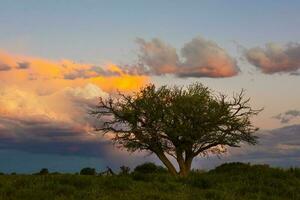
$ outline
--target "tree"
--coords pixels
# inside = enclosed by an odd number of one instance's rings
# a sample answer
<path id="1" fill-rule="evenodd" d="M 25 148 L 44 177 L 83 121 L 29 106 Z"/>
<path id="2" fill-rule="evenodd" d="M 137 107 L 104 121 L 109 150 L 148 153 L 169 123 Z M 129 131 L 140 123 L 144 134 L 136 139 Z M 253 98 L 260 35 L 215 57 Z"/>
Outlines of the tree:
<path id="1" fill-rule="evenodd" d="M 222 94 L 215 94 L 213 91 L 199 83 L 195 83 L 185 87 L 170 87 L 164 86 L 157 88 L 152 84 L 140 89 L 140 91 L 130 95 L 119 93 L 106 99 L 100 98 L 99 105 L 91 112 L 98 117 L 100 124 L 95 130 L 105 133 L 109 133 L 112 137 L 115 145 L 122 147 L 132 152 L 137 151 L 148 151 L 156 155 L 173 175 L 186 176 L 191 169 L 193 159 L 198 156 L 206 156 L 211 153 L 218 154 L 225 152 L 227 147 L 239 147 L 242 142 L 248 143 L 254 145 L 257 141 L 257 137 L 253 135 L 258 129 L 251 123 L 250 119 L 253 115 L 257 115 L 261 110 L 254 110 L 249 105 L 250 98 L 244 98 L 244 90 L 230 98 Z M 179 172 L 170 160 L 171 156 L 178 162 Z"/>

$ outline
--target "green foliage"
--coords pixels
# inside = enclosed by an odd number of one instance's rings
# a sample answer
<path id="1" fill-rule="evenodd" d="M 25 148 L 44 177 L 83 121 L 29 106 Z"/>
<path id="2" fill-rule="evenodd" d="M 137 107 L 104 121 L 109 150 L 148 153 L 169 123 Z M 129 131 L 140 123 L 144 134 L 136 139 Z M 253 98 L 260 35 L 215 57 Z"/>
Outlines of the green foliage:
<path id="1" fill-rule="evenodd" d="M 47 168 L 43 168 L 40 170 L 41 171 L 36 174 L 40 175 L 48 175 L 49 174 L 49 170 Z"/>
<path id="2" fill-rule="evenodd" d="M 130 172 L 130 168 L 126 166 L 121 166 L 120 168 L 121 172 L 120 170 L 120 175 L 128 175 Z"/>
<path id="3" fill-rule="evenodd" d="M 167 173 L 134 173 L 127 176 L 86 176 L 62 174 L 42 176 L 22 175 L 6 175 L 0 176 L 0 200 L 62 200 L 94 200 L 98 199 L 109 200 L 138 200 L 142 199 L 157 200 L 171 200 L 175 199 L 184 200 L 196 199 L 207 200 L 218 199 L 227 200 L 255 200 L 259 199 L 266 200 L 296 200 L 300 199 L 300 180 L 299 173 L 300 169 L 294 168 L 285 170 L 276 168 L 272 168 L 265 165 L 254 165 L 238 163 L 225 164 L 207 172 L 192 172 L 185 178 L 171 176 Z M 137 174 L 141 177 L 144 175 L 142 179 L 137 180 Z"/>
<path id="4" fill-rule="evenodd" d="M 300 178 L 300 168 L 290 168 L 289 171 L 297 177 Z"/>
<path id="5" fill-rule="evenodd" d="M 62 173 L 58 172 L 52 172 L 51 175 L 60 175 Z"/>
<path id="6" fill-rule="evenodd" d="M 199 188 L 202 189 L 207 189 L 212 188 L 214 184 L 213 180 L 209 177 L 204 175 L 204 174 L 195 173 L 191 173 L 188 177 L 189 178 L 183 179 L 184 183 L 185 183 L 193 187 Z"/>
<path id="7" fill-rule="evenodd" d="M 181 176 L 186 176 L 190 170 L 193 159 L 197 156 L 206 156 L 210 153 L 215 154 L 225 153 L 227 146 L 235 147 L 239 147 L 241 142 L 252 144 L 256 144 L 257 138 L 254 134 L 257 129 L 251 122 L 250 119 L 253 115 L 256 115 L 261 111 L 252 109 L 249 104 L 250 99 L 245 98 L 243 91 L 230 99 L 221 94 L 216 94 L 208 88 L 198 82 L 185 87 L 170 87 L 164 86 L 157 88 L 152 84 L 143 88 L 138 92 L 130 95 L 122 94 L 105 99 L 100 99 L 99 106 L 91 113 L 96 115 L 101 121 L 101 127 L 96 129 L 105 133 L 109 132 L 114 135 L 113 140 L 117 146 L 126 148 L 129 151 L 145 150 L 156 154 L 172 174 L 176 175 L 177 171 L 166 155 L 167 154 L 175 158 L 179 166 Z"/>
<path id="8" fill-rule="evenodd" d="M 107 188 L 108 190 L 119 191 L 126 191 L 130 190 L 133 185 L 133 181 L 132 178 L 125 176 L 107 176 L 109 177 L 105 177 L 104 184 L 106 189 Z"/>
<path id="9" fill-rule="evenodd" d="M 167 170 L 161 166 L 159 166 L 154 163 L 150 162 L 146 162 L 146 163 L 139 165 L 135 167 L 134 172 L 143 173 L 143 174 L 154 173 L 163 173 L 167 172 Z"/>
<path id="10" fill-rule="evenodd" d="M 214 169 L 213 171 L 219 173 L 233 172 L 233 173 L 238 170 L 238 171 L 247 170 L 251 167 L 250 164 L 247 164 L 239 162 L 234 162 L 232 163 L 226 163 L 219 166 Z"/>
<path id="11" fill-rule="evenodd" d="M 80 175 L 96 175 L 96 171 L 95 168 L 91 168 L 87 167 L 82 169 L 81 168 Z"/>
<path id="12" fill-rule="evenodd" d="M 154 177 L 158 178 L 162 180 L 159 181 L 165 181 L 165 178 L 169 176 L 158 176 L 156 177 L 155 174 L 165 174 L 167 173 L 167 169 L 164 168 L 164 167 L 153 164 L 155 163 L 149 162 L 147 162 L 140 165 L 136 166 L 132 174 L 131 175 L 135 181 L 153 181 Z"/>

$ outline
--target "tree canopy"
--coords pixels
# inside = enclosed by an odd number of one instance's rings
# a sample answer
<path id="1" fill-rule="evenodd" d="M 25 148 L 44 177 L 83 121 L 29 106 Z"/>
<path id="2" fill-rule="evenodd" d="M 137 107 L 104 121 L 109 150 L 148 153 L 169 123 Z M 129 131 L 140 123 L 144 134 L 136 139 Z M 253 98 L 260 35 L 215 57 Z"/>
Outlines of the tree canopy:
<path id="1" fill-rule="evenodd" d="M 185 176 L 189 173 L 193 159 L 197 156 L 206 156 L 210 154 L 219 154 L 225 152 L 227 147 L 239 147 L 241 143 L 256 144 L 257 138 L 254 134 L 258 129 L 251 123 L 250 119 L 253 115 L 257 115 L 260 111 L 251 108 L 249 104 L 250 98 L 245 98 L 243 90 L 229 98 L 223 94 L 216 93 L 198 82 L 185 87 L 172 87 L 164 86 L 157 88 L 152 84 L 148 85 L 137 92 L 132 94 L 120 94 L 104 99 L 100 98 L 99 106 L 91 113 L 97 115 L 101 124 L 96 130 L 106 133 L 110 133 L 115 144 L 130 151 L 144 150 L 155 153 L 172 174 L 177 175 Z M 170 158 L 172 157 L 177 161 L 179 169 L 178 173 Z"/>

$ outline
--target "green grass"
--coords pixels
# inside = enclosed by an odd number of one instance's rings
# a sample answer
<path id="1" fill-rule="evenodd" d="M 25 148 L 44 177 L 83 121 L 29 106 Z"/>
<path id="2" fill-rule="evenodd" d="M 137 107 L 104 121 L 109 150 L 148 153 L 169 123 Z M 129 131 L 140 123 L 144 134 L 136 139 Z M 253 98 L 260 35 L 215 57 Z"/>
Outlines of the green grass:
<path id="1" fill-rule="evenodd" d="M 192 172 L 188 178 L 179 178 L 173 177 L 165 173 L 146 174 L 140 173 L 133 173 L 129 175 L 111 176 L 104 177 L 98 176 L 70 175 L 65 174 L 61 175 L 0 175 L 0 200 L 7 200 L 70 200 L 74 199 L 83 200 L 95 199 L 100 200 L 117 199 L 126 200 L 164 200 L 185 199 L 236 200 L 250 199 L 273 200 L 281 199 L 296 200 L 300 200 L 300 169 L 292 169 L 286 170 L 273 168 L 263 165 L 257 165 L 251 166 L 246 164 L 232 163 L 221 166 L 208 172 Z"/>

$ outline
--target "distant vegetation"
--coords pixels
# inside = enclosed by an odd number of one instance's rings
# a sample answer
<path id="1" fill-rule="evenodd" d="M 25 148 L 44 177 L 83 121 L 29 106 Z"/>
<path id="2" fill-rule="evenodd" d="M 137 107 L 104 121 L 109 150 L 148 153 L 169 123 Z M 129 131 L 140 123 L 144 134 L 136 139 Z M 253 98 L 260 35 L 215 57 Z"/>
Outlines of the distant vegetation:
<path id="1" fill-rule="evenodd" d="M 156 173 L 166 173 L 167 171 L 164 167 L 158 166 L 153 163 L 149 162 L 147 162 L 143 164 L 138 166 L 134 169 L 134 173 L 141 173 L 145 174 Z"/>
<path id="2" fill-rule="evenodd" d="M 50 200 L 94 200 L 98 199 L 105 200 L 172 200 L 176 199 L 183 200 L 203 199 L 216 200 L 243 200 L 254 199 L 277 200 L 281 199 L 300 200 L 300 168 L 295 168 L 285 169 L 272 168 L 267 165 L 254 165 L 239 163 L 232 163 L 224 164 L 212 170 L 205 172 L 197 171 L 193 171 L 186 177 L 180 177 L 172 176 L 163 168 L 152 163 L 147 163 L 137 166 L 131 173 L 124 165 L 118 174 L 109 176 L 105 175 L 85 175 L 41 173 L 47 170 L 42 170 L 34 175 L 0 175 L 0 200 Z M 94 168 L 85 168 L 81 170 L 80 174 L 94 172 Z"/>
<path id="3" fill-rule="evenodd" d="M 88 168 L 84 168 L 80 171 L 80 175 L 96 175 L 96 171 L 95 168 L 91 168 L 87 167 Z"/>
<path id="4" fill-rule="evenodd" d="M 45 175 L 49 174 L 49 170 L 46 168 L 42 168 L 39 173 L 36 174 L 41 175 Z"/>

